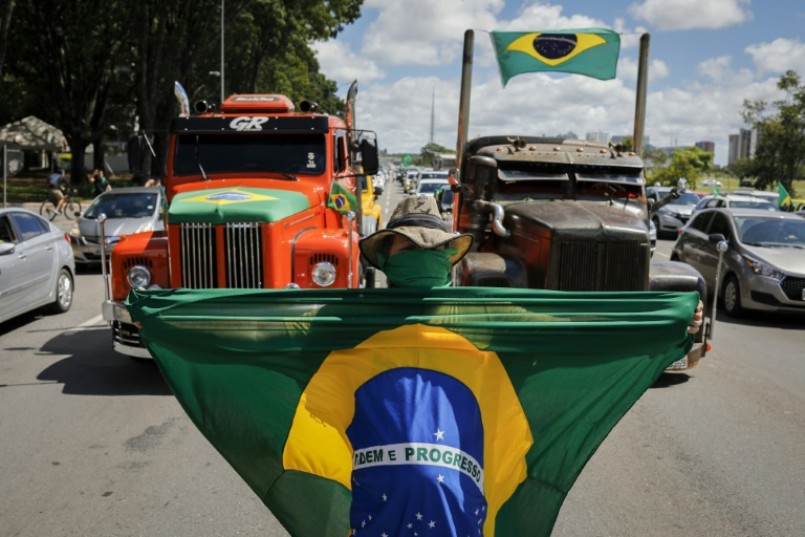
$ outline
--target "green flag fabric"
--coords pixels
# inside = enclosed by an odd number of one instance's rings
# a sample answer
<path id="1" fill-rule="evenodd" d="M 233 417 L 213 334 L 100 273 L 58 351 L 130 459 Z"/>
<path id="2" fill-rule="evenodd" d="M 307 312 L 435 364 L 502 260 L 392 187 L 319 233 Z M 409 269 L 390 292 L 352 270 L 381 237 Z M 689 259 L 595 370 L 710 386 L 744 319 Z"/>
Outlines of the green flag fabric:
<path id="1" fill-rule="evenodd" d="M 498 31 L 489 32 L 496 52 L 502 81 L 504 87 L 512 77 L 523 73 L 539 71 L 555 71 L 579 74 L 603 80 L 615 78 L 620 47 L 620 35 L 612 30 L 598 28 L 522 32 Z"/>
<path id="2" fill-rule="evenodd" d="M 357 200 L 354 194 L 344 187 L 337 181 L 333 181 L 331 189 L 327 202 L 327 206 L 342 214 L 352 211 L 353 212 L 357 211 Z"/>
<path id="3" fill-rule="evenodd" d="M 237 290 L 233 289 L 132 291 L 127 305 L 173 393 L 194 423 L 294 537 L 386 535 L 493 536 L 549 536 L 566 495 L 587 461 L 617 422 L 671 363 L 685 355 L 693 341 L 686 328 L 698 301 L 697 293 L 628 292 L 608 293 L 489 288 L 442 288 L 432 289 L 300 290 Z"/>
<path id="4" fill-rule="evenodd" d="M 792 204 L 792 200 L 789 194 L 780 180 L 777 182 L 778 194 L 777 208 L 784 211 L 791 211 Z"/>

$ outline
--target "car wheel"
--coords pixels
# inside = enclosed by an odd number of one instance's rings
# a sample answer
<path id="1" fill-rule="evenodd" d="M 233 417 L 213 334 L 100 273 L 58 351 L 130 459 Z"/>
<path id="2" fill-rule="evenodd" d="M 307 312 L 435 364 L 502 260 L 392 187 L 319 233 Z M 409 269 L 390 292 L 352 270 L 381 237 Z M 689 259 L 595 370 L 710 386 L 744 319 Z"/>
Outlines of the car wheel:
<path id="1" fill-rule="evenodd" d="M 737 278 L 733 275 L 729 275 L 725 282 L 723 290 L 723 302 L 726 313 L 732 317 L 739 317 L 743 315 L 744 310 L 741 304 L 740 293 L 740 285 Z"/>
<path id="2" fill-rule="evenodd" d="M 73 280 L 70 273 L 67 269 L 63 268 L 60 271 L 56 281 L 55 295 L 56 299 L 51 305 L 51 310 L 55 313 L 63 313 L 69 310 L 72 304 L 73 298 Z"/>

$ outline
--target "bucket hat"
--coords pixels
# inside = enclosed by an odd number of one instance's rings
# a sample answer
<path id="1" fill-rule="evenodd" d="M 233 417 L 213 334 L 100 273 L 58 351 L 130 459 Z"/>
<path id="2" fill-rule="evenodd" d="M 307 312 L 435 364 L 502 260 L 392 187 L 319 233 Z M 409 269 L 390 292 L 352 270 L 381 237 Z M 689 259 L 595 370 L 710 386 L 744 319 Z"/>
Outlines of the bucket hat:
<path id="1" fill-rule="evenodd" d="M 385 228 L 361 240 L 359 244 L 360 249 L 366 259 L 374 266 L 379 268 L 377 256 L 378 251 L 382 252 L 385 246 L 384 242 L 395 235 L 403 236 L 422 249 L 432 249 L 444 246 L 457 249 L 457 253 L 450 256 L 450 263 L 454 264 L 461 260 L 471 247 L 473 240 L 472 234 L 462 234 L 452 231 L 450 224 L 444 220 L 441 216 L 435 197 L 428 195 L 407 196 L 398 203 Z"/>

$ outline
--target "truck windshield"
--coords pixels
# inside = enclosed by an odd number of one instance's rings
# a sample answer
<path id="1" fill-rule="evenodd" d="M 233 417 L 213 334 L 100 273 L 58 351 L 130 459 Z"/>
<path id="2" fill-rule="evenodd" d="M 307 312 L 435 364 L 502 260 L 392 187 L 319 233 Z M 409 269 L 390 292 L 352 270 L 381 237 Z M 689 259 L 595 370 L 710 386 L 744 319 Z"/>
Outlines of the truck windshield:
<path id="1" fill-rule="evenodd" d="M 189 133 L 177 136 L 172 173 L 177 176 L 196 175 L 200 174 L 199 163 L 207 174 L 220 173 L 230 173 L 281 172 L 279 173 L 317 175 L 324 172 L 326 160 L 325 136 L 321 134 L 282 134 L 248 133 L 226 134 Z"/>

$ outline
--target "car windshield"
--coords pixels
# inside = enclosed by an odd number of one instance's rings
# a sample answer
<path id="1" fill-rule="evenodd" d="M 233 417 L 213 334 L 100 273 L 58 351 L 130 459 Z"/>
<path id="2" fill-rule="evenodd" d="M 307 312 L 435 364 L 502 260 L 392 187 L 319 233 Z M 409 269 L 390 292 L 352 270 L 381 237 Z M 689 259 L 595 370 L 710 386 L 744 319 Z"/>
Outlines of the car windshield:
<path id="1" fill-rule="evenodd" d="M 788 219 L 753 217 L 735 217 L 735 221 L 741 242 L 752 246 L 775 247 L 779 246 L 801 248 L 805 249 L 805 218 L 801 221 Z"/>
<path id="2" fill-rule="evenodd" d="M 446 181 L 444 182 L 422 182 L 419 184 L 418 191 L 420 193 L 434 193 L 441 189 L 445 188 L 448 184 Z"/>
<path id="3" fill-rule="evenodd" d="M 101 196 L 95 199 L 89 206 L 84 215 L 86 218 L 95 219 L 101 214 L 105 214 L 108 218 L 116 219 L 123 218 L 140 218 L 152 216 L 156 210 L 157 198 L 157 193 L 122 193 L 118 194 L 113 192 Z"/>
<path id="4" fill-rule="evenodd" d="M 699 197 L 695 194 L 690 192 L 686 192 L 681 194 L 678 198 L 672 200 L 669 204 L 672 205 L 696 205 L 699 201 Z"/>
<path id="5" fill-rule="evenodd" d="M 201 174 L 201 167 L 205 173 L 272 172 L 295 174 L 320 174 L 324 171 L 326 158 L 324 134 L 286 134 L 278 135 L 251 133 L 239 134 L 190 134 L 177 137 L 173 168 L 176 176 Z"/>

